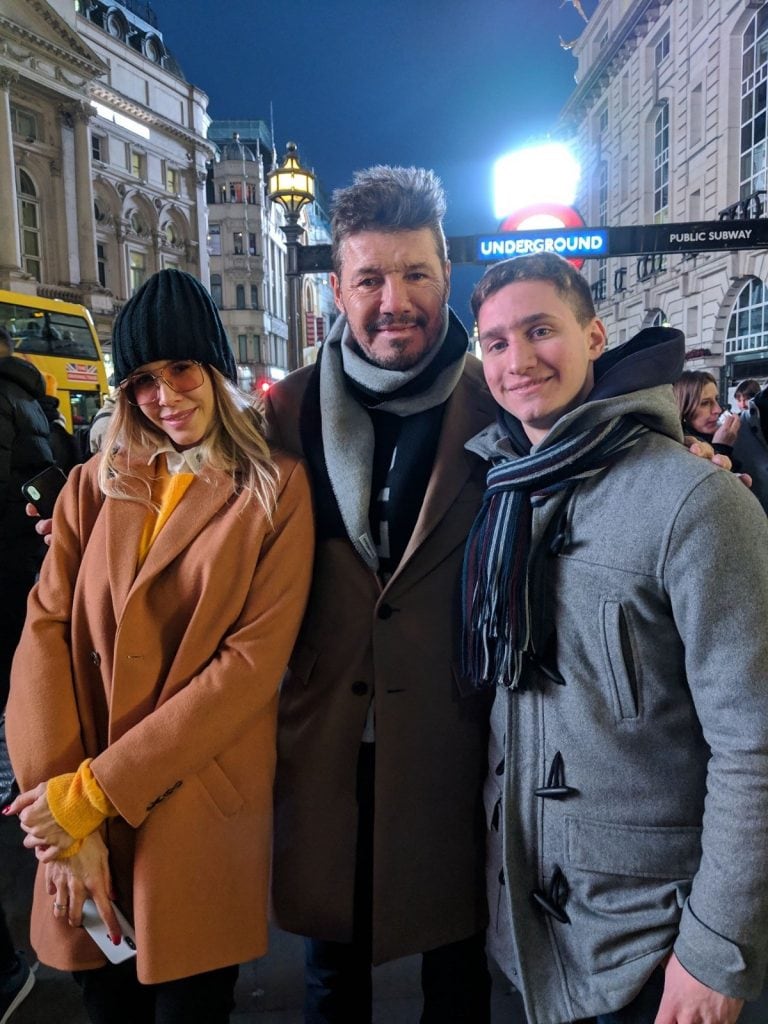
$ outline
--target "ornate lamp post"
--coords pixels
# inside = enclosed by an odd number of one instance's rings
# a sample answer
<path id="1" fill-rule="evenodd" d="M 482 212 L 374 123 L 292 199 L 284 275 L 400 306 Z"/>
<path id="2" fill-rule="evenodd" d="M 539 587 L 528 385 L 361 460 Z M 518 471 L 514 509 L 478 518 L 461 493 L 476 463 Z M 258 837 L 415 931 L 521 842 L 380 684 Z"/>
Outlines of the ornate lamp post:
<path id="1" fill-rule="evenodd" d="M 301 276 L 298 269 L 298 252 L 301 229 L 298 222 L 301 209 L 315 198 L 315 175 L 301 166 L 298 159 L 296 143 L 289 142 L 286 147 L 286 154 L 280 167 L 270 172 L 268 176 L 268 198 L 283 208 L 285 220 L 283 228 L 287 246 L 287 263 L 286 274 L 288 293 L 288 326 L 289 330 L 288 363 L 289 371 L 301 366 L 300 283 Z"/>

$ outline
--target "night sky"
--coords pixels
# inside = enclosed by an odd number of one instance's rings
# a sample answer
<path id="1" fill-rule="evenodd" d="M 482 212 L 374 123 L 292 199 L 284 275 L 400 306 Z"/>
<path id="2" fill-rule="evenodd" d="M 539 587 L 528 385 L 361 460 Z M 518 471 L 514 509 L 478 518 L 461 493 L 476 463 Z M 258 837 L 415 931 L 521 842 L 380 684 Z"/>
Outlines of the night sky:
<path id="1" fill-rule="evenodd" d="M 570 0 L 346 0 L 223 0 L 150 0 L 165 40 L 189 80 L 209 95 L 209 112 L 214 119 L 269 119 L 271 102 L 279 157 L 289 140 L 297 142 L 302 163 L 313 167 L 327 193 L 350 182 L 354 170 L 378 163 L 429 166 L 438 172 L 448 193 L 447 235 L 488 233 L 497 230 L 492 207 L 491 177 L 493 161 L 509 149 L 545 139 L 574 85 L 575 58 L 558 43 L 575 39 L 585 26 Z M 466 297 L 480 270 L 454 267 L 452 303 L 466 324 L 470 320 Z M 595 10 L 598 0 L 581 0 L 588 16 Z"/>

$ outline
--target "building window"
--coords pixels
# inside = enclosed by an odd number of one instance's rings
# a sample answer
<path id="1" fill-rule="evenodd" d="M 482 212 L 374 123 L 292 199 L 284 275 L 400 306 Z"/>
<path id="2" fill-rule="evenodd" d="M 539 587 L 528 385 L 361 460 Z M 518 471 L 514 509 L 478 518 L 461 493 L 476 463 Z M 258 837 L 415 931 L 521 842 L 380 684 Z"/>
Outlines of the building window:
<path id="1" fill-rule="evenodd" d="M 143 180 L 146 178 L 145 169 L 145 155 L 135 150 L 131 150 L 130 159 L 130 167 L 132 175 Z"/>
<path id="2" fill-rule="evenodd" d="M 653 208 L 654 222 L 661 223 L 667 221 L 669 202 L 669 110 L 668 103 L 664 101 L 654 123 L 654 149 Z"/>
<path id="3" fill-rule="evenodd" d="M 97 254 L 97 275 L 99 284 L 103 288 L 107 288 L 107 265 L 106 248 L 105 243 L 97 242 L 96 248 Z"/>
<path id="4" fill-rule="evenodd" d="M 249 255 L 253 256 L 257 255 L 257 234 L 252 232 L 248 233 L 248 249 Z"/>
<path id="5" fill-rule="evenodd" d="M 105 162 L 105 141 L 104 137 L 91 133 L 91 152 L 92 160 L 99 162 Z"/>
<path id="6" fill-rule="evenodd" d="M 625 72 L 622 76 L 621 83 L 621 106 L 622 110 L 626 110 L 628 108 L 630 100 L 630 84 L 629 73 Z"/>
<path id="7" fill-rule="evenodd" d="M 243 231 L 238 231 L 233 233 L 233 251 L 235 255 L 244 255 L 243 242 Z"/>
<path id="8" fill-rule="evenodd" d="M 251 308 L 255 309 L 259 309 L 259 291 L 257 285 L 251 285 L 250 290 Z"/>
<path id="9" fill-rule="evenodd" d="M 607 131 L 609 121 L 607 104 L 600 111 L 598 117 L 598 130 L 601 135 Z"/>
<path id="10" fill-rule="evenodd" d="M 240 363 L 248 363 L 247 338 L 247 334 L 238 334 L 238 357 Z"/>
<path id="11" fill-rule="evenodd" d="M 736 299 L 727 327 L 725 345 L 725 355 L 768 348 L 768 290 L 760 280 L 752 279 L 745 286 Z"/>
<path id="12" fill-rule="evenodd" d="M 654 63 L 657 68 L 664 62 L 669 55 L 670 51 L 670 34 L 668 29 L 656 44 L 654 50 Z"/>
<path id="13" fill-rule="evenodd" d="M 690 143 L 691 147 L 697 146 L 701 143 L 704 132 L 704 123 L 703 88 L 701 82 L 692 89 L 689 107 L 690 137 Z"/>
<path id="14" fill-rule="evenodd" d="M 179 240 L 177 232 L 172 223 L 168 222 L 163 231 L 164 236 L 167 243 L 172 246 L 175 246 L 179 244 Z"/>
<path id="15" fill-rule="evenodd" d="M 261 336 L 258 334 L 253 334 L 253 354 L 254 362 L 259 363 L 263 363 L 261 348 Z"/>
<path id="16" fill-rule="evenodd" d="M 207 244 L 209 256 L 221 256 L 221 229 L 219 224 L 209 225 L 207 237 Z"/>
<path id="17" fill-rule="evenodd" d="M 236 309 L 245 309 L 245 286 L 239 283 L 236 287 Z"/>
<path id="18" fill-rule="evenodd" d="M 19 216 L 22 266 L 24 270 L 40 283 L 42 279 L 41 266 L 40 211 L 36 186 L 26 171 L 19 169 L 18 192 Z"/>
<path id="19" fill-rule="evenodd" d="M 602 161 L 599 168 L 598 177 L 598 223 L 603 226 L 608 224 L 608 166 L 606 161 Z"/>
<path id="20" fill-rule="evenodd" d="M 223 308 L 222 293 L 222 277 L 218 274 L 212 274 L 210 278 L 210 289 L 212 298 L 215 304 L 219 308 Z"/>
<path id="21" fill-rule="evenodd" d="M 147 272 L 146 257 L 145 253 L 139 251 L 131 250 L 129 256 L 129 267 L 130 287 L 132 296 L 139 289 L 146 279 Z"/>
<path id="22" fill-rule="evenodd" d="M 740 183 L 740 198 L 744 199 L 755 191 L 766 188 L 766 93 L 768 73 L 768 6 L 763 6 L 750 22 L 743 36 L 742 63 L 741 108 Z"/>
<path id="23" fill-rule="evenodd" d="M 166 192 L 167 191 L 177 196 L 180 192 L 180 174 L 178 170 L 166 166 L 165 175 Z"/>
<path id="24" fill-rule="evenodd" d="M 37 141 L 38 135 L 37 116 L 32 112 L 12 105 L 10 106 L 12 130 L 15 135 L 23 136 L 29 142 Z"/>
<path id="25" fill-rule="evenodd" d="M 256 184 L 250 183 L 247 186 L 247 203 L 250 205 L 256 205 L 258 202 L 258 189 Z"/>

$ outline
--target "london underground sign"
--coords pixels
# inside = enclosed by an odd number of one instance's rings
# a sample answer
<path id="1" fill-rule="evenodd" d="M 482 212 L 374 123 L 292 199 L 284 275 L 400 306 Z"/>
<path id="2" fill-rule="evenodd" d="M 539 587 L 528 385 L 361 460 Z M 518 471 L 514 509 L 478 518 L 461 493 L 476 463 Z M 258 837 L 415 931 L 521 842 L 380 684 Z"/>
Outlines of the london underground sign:
<path id="1" fill-rule="evenodd" d="M 556 203 L 537 203 L 519 209 L 508 215 L 499 226 L 504 235 L 490 236 L 478 240 L 477 259 L 482 262 L 541 252 L 552 252 L 564 256 L 578 269 L 582 267 L 586 255 L 604 255 L 607 239 L 604 231 L 588 229 L 580 213 L 573 207 Z M 514 231 L 514 238 L 508 237 Z"/>

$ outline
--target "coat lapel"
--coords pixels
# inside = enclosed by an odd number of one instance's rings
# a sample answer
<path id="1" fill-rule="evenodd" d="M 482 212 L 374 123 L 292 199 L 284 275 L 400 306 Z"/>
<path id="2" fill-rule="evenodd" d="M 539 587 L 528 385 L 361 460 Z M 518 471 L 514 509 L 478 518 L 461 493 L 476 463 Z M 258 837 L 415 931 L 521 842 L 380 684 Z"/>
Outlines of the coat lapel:
<path id="1" fill-rule="evenodd" d="M 479 383 L 469 378 L 466 371 L 447 403 L 434 465 L 417 522 L 398 568 L 392 579 L 398 577 L 417 551 L 439 524 L 445 522 L 460 496 L 471 475 L 478 471 L 478 457 L 466 451 L 464 445 L 473 436 L 488 426 L 494 415 L 494 407 L 490 396 Z M 479 499 L 468 512 L 468 521 L 466 526 L 460 516 L 450 516 L 455 521 L 460 534 L 466 535 L 479 505 Z M 482 497 L 482 482 L 479 490 Z"/>
<path id="2" fill-rule="evenodd" d="M 119 622 L 132 591 L 163 571 L 179 553 L 186 549 L 205 526 L 227 503 L 232 495 L 232 485 L 229 476 L 221 471 L 206 470 L 204 476 L 195 478 L 155 540 L 138 574 L 136 568 L 140 540 L 149 507 L 139 501 L 111 499 L 107 501 L 107 561 L 115 618 Z M 152 481 L 151 468 L 143 467 L 139 479 L 131 480 L 126 487 L 130 494 L 144 496 L 147 492 L 141 480 Z"/>

